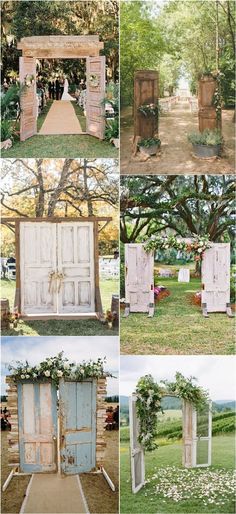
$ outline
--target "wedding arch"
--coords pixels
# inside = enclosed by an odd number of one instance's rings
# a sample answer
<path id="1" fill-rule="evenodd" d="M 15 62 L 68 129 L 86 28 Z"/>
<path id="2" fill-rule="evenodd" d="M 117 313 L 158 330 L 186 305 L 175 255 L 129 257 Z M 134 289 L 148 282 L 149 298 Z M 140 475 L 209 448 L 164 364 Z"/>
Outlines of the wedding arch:
<path id="1" fill-rule="evenodd" d="M 208 317 L 209 313 L 218 312 L 225 312 L 230 318 L 232 315 L 230 304 L 230 243 L 216 243 L 209 241 L 208 236 L 202 237 L 197 237 L 187 240 L 180 240 L 173 236 L 166 237 L 154 236 L 144 243 L 129 243 L 125 245 L 125 293 L 126 297 L 125 312 L 125 316 L 128 316 L 130 312 L 149 312 L 148 316 L 152 317 L 154 313 L 154 251 L 158 249 L 161 250 L 172 248 L 185 252 L 194 254 L 195 261 L 202 261 L 201 271 L 202 285 L 201 302 L 202 310 L 204 317 Z"/>
<path id="2" fill-rule="evenodd" d="M 104 139 L 104 133 L 105 125 L 103 100 L 105 96 L 105 56 L 100 56 L 100 50 L 104 48 L 104 43 L 99 41 L 99 35 L 73 36 L 35 36 L 22 38 L 16 47 L 22 51 L 22 55 L 19 59 L 20 83 L 27 86 L 23 91 L 21 98 L 20 139 L 24 141 L 37 133 L 37 110 L 36 87 L 36 59 L 46 58 L 49 59 L 86 59 L 87 92 L 86 107 L 86 133 L 100 139 Z"/>
<path id="3" fill-rule="evenodd" d="M 164 397 L 173 397 L 182 399 L 182 464 L 184 468 L 207 467 L 211 465 L 212 442 L 212 422 L 211 401 L 206 391 L 193 383 L 193 377 L 187 379 L 180 373 L 176 373 L 176 381 L 171 383 L 164 381 L 158 385 L 150 374 L 139 379 L 136 390 L 129 399 L 130 452 L 132 492 L 136 493 L 145 485 L 145 451 L 152 451 L 159 447 L 155 441 L 158 432 L 158 422 L 156 417 L 158 412 L 162 412 L 161 401 Z"/>

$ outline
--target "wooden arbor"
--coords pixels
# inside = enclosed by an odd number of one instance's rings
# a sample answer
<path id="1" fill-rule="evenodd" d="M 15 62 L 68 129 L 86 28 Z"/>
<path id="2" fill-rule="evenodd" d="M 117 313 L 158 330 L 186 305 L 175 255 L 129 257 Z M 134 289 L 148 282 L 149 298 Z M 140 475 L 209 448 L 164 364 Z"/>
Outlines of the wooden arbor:
<path id="1" fill-rule="evenodd" d="M 199 121 L 199 131 L 202 132 L 206 129 L 212 130 L 217 128 L 221 129 L 221 119 L 220 112 L 217 116 L 216 107 L 214 104 L 214 97 L 217 87 L 217 80 L 211 75 L 204 76 L 199 80 L 198 87 L 198 101 L 199 109 L 198 113 Z"/>
<path id="2" fill-rule="evenodd" d="M 2 218 L 2 223 L 6 224 L 15 223 L 16 267 L 16 281 L 15 310 L 25 319 L 74 319 L 93 318 L 103 320 L 103 313 L 99 283 L 99 259 L 98 236 L 98 221 L 108 222 L 112 219 L 108 217 L 60 218 Z"/>
<path id="3" fill-rule="evenodd" d="M 105 119 L 104 118 L 104 108 L 101 103 L 105 96 L 105 56 L 99 56 L 100 51 L 104 46 L 103 42 L 99 42 L 99 36 L 35 36 L 22 38 L 16 47 L 23 52 L 19 62 L 20 74 L 20 83 L 23 85 L 30 83 L 25 88 L 21 98 L 20 140 L 23 141 L 37 133 L 37 119 L 36 115 L 37 111 L 36 92 L 36 59 L 44 58 L 48 59 L 52 58 L 69 59 L 86 59 L 87 79 L 86 124 L 86 133 L 104 140 Z M 96 86 L 90 79 L 96 77 Z"/>
<path id="4" fill-rule="evenodd" d="M 154 279 L 153 275 L 154 265 L 154 257 L 153 252 L 146 252 L 142 243 L 131 243 L 125 245 L 125 293 L 126 297 L 125 312 L 125 317 L 127 317 L 130 312 L 147 312 L 149 317 L 154 316 Z"/>
<path id="5" fill-rule="evenodd" d="M 211 466 L 211 449 L 212 427 L 212 423 L 211 404 L 209 404 L 203 412 L 197 411 L 191 403 L 183 400 L 182 409 L 183 443 L 182 450 L 182 464 L 184 468 L 203 467 Z M 145 480 L 145 452 L 138 440 L 139 434 L 139 425 L 136 405 L 137 397 L 133 393 L 129 400 L 130 445 L 131 474 L 132 486 L 132 492 L 136 493 L 144 486 Z"/>
<path id="6" fill-rule="evenodd" d="M 80 381 L 60 379 L 58 395 L 59 395 L 59 410 L 57 414 L 57 387 L 50 381 L 35 381 L 25 380 L 15 383 L 10 375 L 6 379 L 8 386 L 8 407 L 11 414 L 12 429 L 8 436 L 9 466 L 13 468 L 19 467 L 20 471 L 28 473 L 53 472 L 58 471 L 65 475 L 86 472 L 100 468 L 103 464 L 106 445 L 104 435 L 104 427 L 106 412 L 104 400 L 106 393 L 106 378 L 92 379 L 87 379 Z"/>
<path id="7" fill-rule="evenodd" d="M 201 297 L 203 314 L 206 318 L 210 312 L 225 312 L 228 316 L 232 316 L 230 304 L 230 243 L 212 243 L 211 247 L 206 250 L 203 255 L 202 268 L 202 295 Z"/>
<path id="8" fill-rule="evenodd" d="M 149 70 L 141 70 L 135 72 L 134 79 L 134 146 L 136 150 L 138 138 L 143 138 L 145 139 L 154 137 L 158 132 L 158 122 L 156 117 L 146 117 L 141 114 L 138 110 L 139 107 L 144 104 L 151 104 L 149 103 L 157 104 L 159 95 L 158 86 L 158 72 Z"/>

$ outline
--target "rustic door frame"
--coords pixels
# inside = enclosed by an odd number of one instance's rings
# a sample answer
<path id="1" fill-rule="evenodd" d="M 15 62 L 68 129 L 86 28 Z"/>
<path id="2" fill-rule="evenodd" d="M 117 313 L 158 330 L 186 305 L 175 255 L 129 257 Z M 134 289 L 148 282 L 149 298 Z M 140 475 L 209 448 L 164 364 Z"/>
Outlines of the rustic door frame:
<path id="1" fill-rule="evenodd" d="M 0 223 L 7 225 L 15 224 L 15 247 L 16 269 L 16 288 L 14 306 L 15 313 L 21 314 L 21 285 L 20 262 L 20 222 L 49 222 L 53 223 L 70 222 L 93 222 L 94 250 L 94 274 L 95 296 L 95 314 L 94 319 L 104 320 L 103 310 L 99 282 L 99 257 L 98 234 L 98 223 L 102 221 L 108 224 L 112 219 L 112 217 L 85 217 L 81 218 L 69 217 L 56 217 L 34 218 L 2 218 Z M 50 316 L 46 315 L 36 316 L 21 316 L 23 319 L 32 320 L 36 320 L 61 319 L 72 320 L 91 319 L 92 316 L 85 313 L 77 315 L 54 315 Z"/>
<path id="2" fill-rule="evenodd" d="M 19 62 L 20 74 L 20 81 L 21 85 L 25 86 L 25 78 L 22 72 L 27 63 L 32 61 L 32 65 L 36 66 L 36 59 L 40 59 L 45 58 L 50 59 L 54 58 L 67 59 L 86 59 L 86 65 L 87 88 L 89 89 L 88 74 L 90 58 L 94 58 L 100 61 L 102 70 L 99 81 L 100 95 L 102 100 L 105 96 L 105 70 L 106 60 L 105 56 L 100 56 L 100 50 L 104 49 L 104 43 L 99 40 L 99 36 L 39 36 L 25 37 L 20 40 L 17 45 L 17 49 L 23 52 Z M 88 118 L 86 115 L 86 123 L 87 131 L 81 133 L 84 135 L 92 135 L 100 139 L 104 139 L 105 125 L 105 108 L 100 102 L 99 109 L 95 102 L 95 107 L 93 106 L 94 100 L 92 92 L 90 95 L 90 103 L 88 106 Z M 30 87 L 32 93 L 34 98 L 34 106 L 31 112 L 31 117 L 35 117 L 31 132 L 29 130 L 29 135 L 25 135 L 23 128 L 27 121 L 22 119 L 20 125 L 20 140 L 23 141 L 37 133 L 36 94 L 36 75 L 34 80 Z M 24 102 L 26 99 L 27 90 L 22 95 L 21 104 L 22 112 L 24 109 Z M 98 133 L 94 130 L 90 130 L 89 125 L 95 126 L 99 126 Z M 99 113 L 93 112 L 93 107 L 99 110 Z"/>

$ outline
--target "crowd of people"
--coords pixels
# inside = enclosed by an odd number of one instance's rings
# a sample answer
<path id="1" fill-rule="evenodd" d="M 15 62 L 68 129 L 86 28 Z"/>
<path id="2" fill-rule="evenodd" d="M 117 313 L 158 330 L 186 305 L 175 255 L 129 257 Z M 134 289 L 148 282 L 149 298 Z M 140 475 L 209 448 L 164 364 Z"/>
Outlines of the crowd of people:
<path id="1" fill-rule="evenodd" d="M 118 404 L 114 410 L 113 406 L 109 406 L 106 410 L 106 421 L 105 419 L 106 426 L 106 430 L 118 430 L 119 428 L 119 407 Z"/>

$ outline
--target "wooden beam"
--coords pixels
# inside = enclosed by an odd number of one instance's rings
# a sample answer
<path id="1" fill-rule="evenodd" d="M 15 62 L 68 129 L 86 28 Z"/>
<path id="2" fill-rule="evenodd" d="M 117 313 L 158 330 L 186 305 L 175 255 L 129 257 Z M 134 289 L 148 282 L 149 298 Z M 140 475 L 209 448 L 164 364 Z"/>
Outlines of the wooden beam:
<path id="1" fill-rule="evenodd" d="M 104 316 L 103 311 L 101 296 L 99 282 L 99 253 L 98 232 L 98 224 L 96 221 L 94 224 L 94 264 L 95 286 L 95 309 L 99 319 L 102 321 L 104 320 Z"/>
<path id="2" fill-rule="evenodd" d="M 112 217 L 104 216 L 98 217 L 95 216 L 91 217 L 39 217 L 2 217 L 1 220 L 1 224 L 20 222 L 54 222 L 52 223 L 69 222 L 75 221 L 82 222 L 88 222 L 88 221 L 96 223 L 96 222 L 103 221 L 109 222 L 112 221 Z"/>
<path id="3" fill-rule="evenodd" d="M 99 55 L 100 50 L 104 48 L 104 43 L 99 40 L 99 35 L 75 36 L 34 36 L 22 38 L 17 44 L 17 48 L 22 51 L 22 55 L 25 56 L 40 58 L 85 58 Z"/>

